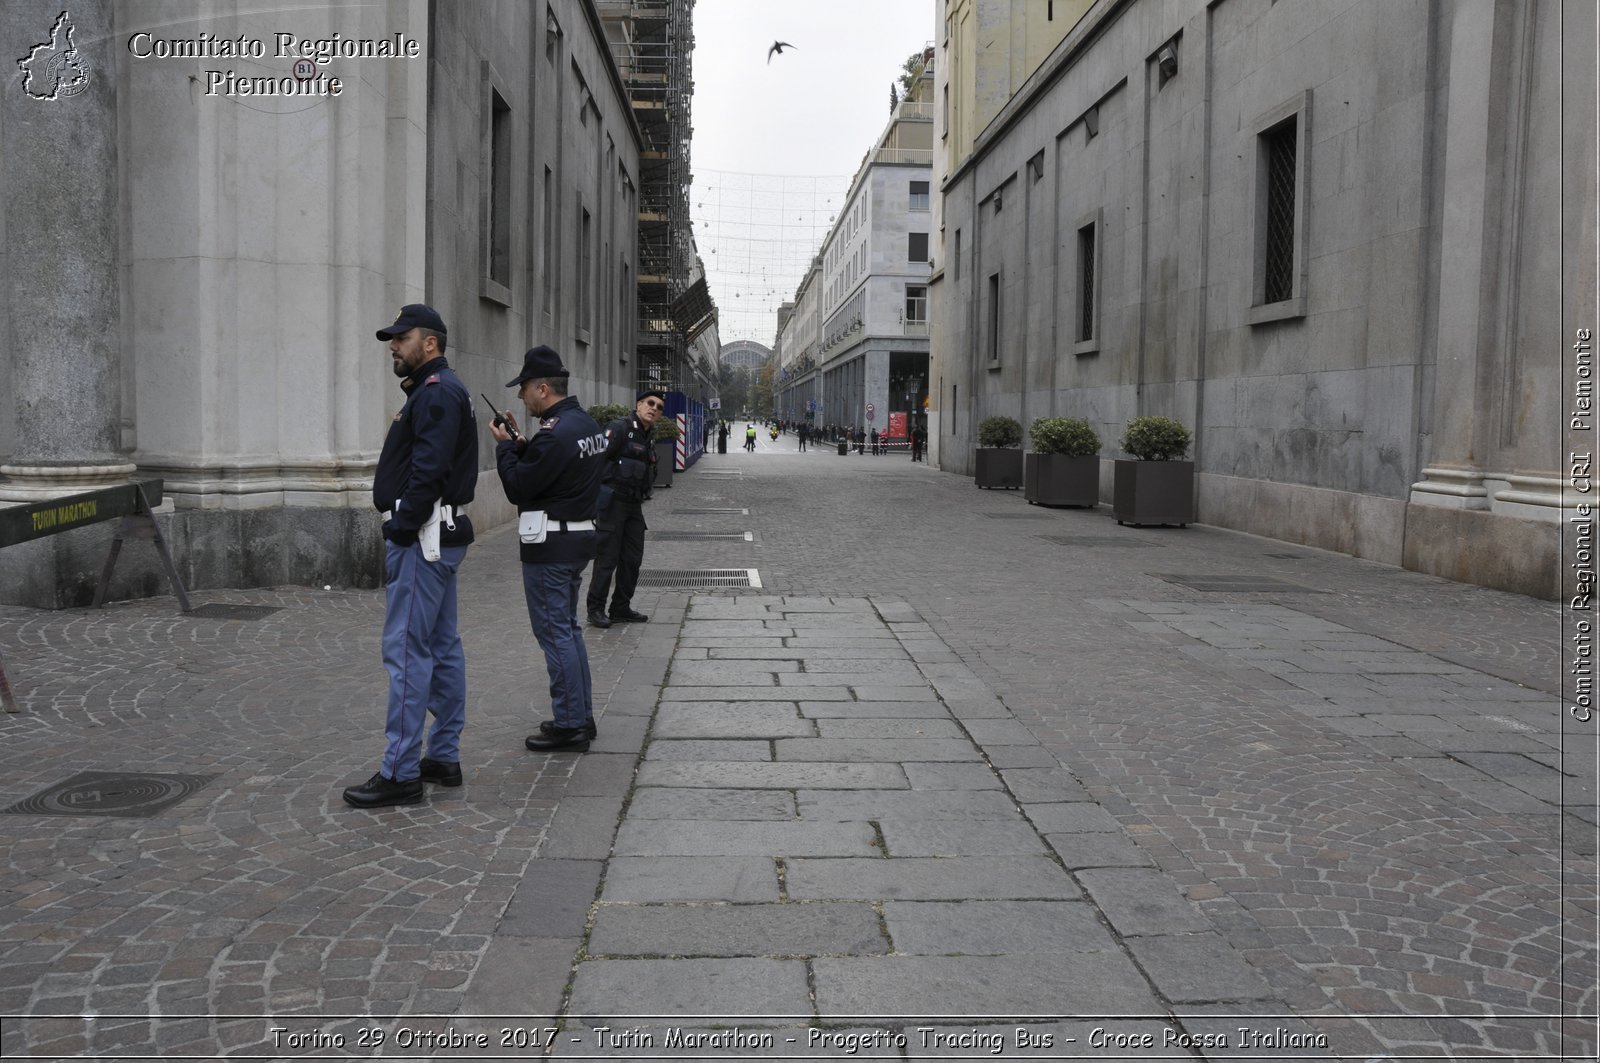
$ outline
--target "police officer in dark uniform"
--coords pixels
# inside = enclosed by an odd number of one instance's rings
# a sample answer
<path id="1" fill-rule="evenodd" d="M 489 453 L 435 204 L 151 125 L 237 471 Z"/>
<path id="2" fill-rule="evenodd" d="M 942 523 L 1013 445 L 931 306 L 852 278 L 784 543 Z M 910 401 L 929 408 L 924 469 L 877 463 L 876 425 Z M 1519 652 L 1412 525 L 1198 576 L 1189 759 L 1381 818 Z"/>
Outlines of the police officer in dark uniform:
<path id="1" fill-rule="evenodd" d="M 524 741 L 529 750 L 584 752 L 594 734 L 591 671 L 576 611 L 583 571 L 596 552 L 595 514 L 607 438 L 568 390 L 569 373 L 552 347 L 540 345 L 526 352 L 523 370 L 507 387 L 514 387 L 532 419 L 528 437 L 517 438 L 515 417 L 505 412 L 506 425 L 494 424 L 490 431 L 497 442 L 496 465 L 508 499 L 519 510 L 519 537 L 525 594 L 532 628 L 547 661 L 553 719 Z"/>
<path id="2" fill-rule="evenodd" d="M 363 808 L 419 803 L 423 798 L 424 782 L 461 786 L 459 742 L 466 711 L 465 660 L 457 625 L 457 574 L 474 533 L 463 507 L 473 499 L 478 469 L 478 432 L 468 391 L 445 360 L 446 328 L 438 312 L 425 304 L 404 305 L 394 323 L 375 334 L 388 342 L 393 366 L 407 397 L 385 438 L 374 480 L 373 501 L 384 514 L 383 533 L 386 543 L 386 614 L 382 639 L 383 658 L 389 678 L 385 752 L 380 770 L 367 783 L 344 790 L 345 802 Z M 423 723 L 430 712 L 435 719 L 427 740 L 428 757 L 421 757 Z"/>
<path id="3" fill-rule="evenodd" d="M 599 543 L 587 597 L 588 620 L 591 625 L 607 629 L 614 622 L 646 622 L 649 616 L 631 608 L 644 552 L 644 535 L 647 527 L 641 507 L 654 481 L 657 458 L 651 433 L 664 408 L 665 393 L 654 389 L 639 393 L 634 414 L 612 421 L 606 428 L 608 442 L 598 510 Z M 616 583 L 609 610 L 605 607 L 614 572 Z"/>

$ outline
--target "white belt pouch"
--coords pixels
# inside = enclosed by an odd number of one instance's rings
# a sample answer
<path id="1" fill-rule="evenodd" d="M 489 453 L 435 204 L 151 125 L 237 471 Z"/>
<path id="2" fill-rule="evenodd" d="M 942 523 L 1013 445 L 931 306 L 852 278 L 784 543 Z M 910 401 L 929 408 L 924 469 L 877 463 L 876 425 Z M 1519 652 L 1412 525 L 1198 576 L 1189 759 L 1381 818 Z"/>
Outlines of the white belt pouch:
<path id="1" fill-rule="evenodd" d="M 546 540 L 548 525 L 547 515 L 545 511 L 526 511 L 519 515 L 519 541 L 526 544 L 542 543 Z"/>

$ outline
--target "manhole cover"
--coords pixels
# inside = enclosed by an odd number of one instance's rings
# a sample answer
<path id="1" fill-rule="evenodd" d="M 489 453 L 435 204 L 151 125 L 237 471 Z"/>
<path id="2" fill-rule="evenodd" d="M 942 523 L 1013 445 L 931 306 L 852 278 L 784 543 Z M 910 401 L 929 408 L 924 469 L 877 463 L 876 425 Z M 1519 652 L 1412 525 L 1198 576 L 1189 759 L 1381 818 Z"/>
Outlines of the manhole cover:
<path id="1" fill-rule="evenodd" d="M 731 515 L 748 516 L 750 511 L 746 508 L 732 507 L 714 507 L 710 508 L 686 508 L 674 509 L 669 512 L 675 515 Z"/>
<path id="2" fill-rule="evenodd" d="M 1159 579 L 1185 586 L 1193 590 L 1203 592 L 1258 593 L 1325 593 L 1324 591 L 1269 577 L 1253 574 L 1166 574 L 1152 573 Z"/>
<path id="3" fill-rule="evenodd" d="M 1042 535 L 1036 537 L 1061 546 L 1076 547 L 1150 548 L 1158 546 L 1158 544 L 1121 537 L 1101 536 L 1068 536 Z"/>
<path id="4" fill-rule="evenodd" d="M 160 773 L 139 773 L 87 771 L 46 789 L 3 810 L 3 814 L 138 817 L 150 816 L 190 796 L 216 776 Z"/>
<path id="5" fill-rule="evenodd" d="M 730 569 L 682 570 L 643 570 L 639 576 L 638 585 L 644 587 L 671 588 L 694 588 L 747 587 L 759 589 L 762 585 L 756 569 L 735 568 Z"/>
<path id="6" fill-rule="evenodd" d="M 1007 512 L 1003 513 L 993 512 L 986 512 L 981 515 L 991 519 L 1004 520 L 1012 519 L 1019 520 L 1047 520 L 1055 519 L 1046 513 L 1023 512 Z"/>
<path id="7" fill-rule="evenodd" d="M 671 531 L 652 531 L 649 536 L 652 540 L 663 541 L 703 541 L 716 540 L 753 541 L 753 532 Z"/>
<path id="8" fill-rule="evenodd" d="M 280 610 L 283 607 L 214 603 L 210 603 L 193 608 L 185 616 L 196 618 L 250 621 L 259 620 Z"/>

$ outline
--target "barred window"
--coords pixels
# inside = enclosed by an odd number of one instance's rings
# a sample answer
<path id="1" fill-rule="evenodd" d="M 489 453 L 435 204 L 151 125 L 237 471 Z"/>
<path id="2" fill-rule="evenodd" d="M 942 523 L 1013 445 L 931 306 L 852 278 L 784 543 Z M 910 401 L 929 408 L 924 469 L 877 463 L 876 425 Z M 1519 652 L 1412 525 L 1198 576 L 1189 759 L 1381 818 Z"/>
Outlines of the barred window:
<path id="1" fill-rule="evenodd" d="M 1094 340 L 1096 225 L 1091 223 L 1078 230 L 1078 301 L 1077 342 Z"/>
<path id="2" fill-rule="evenodd" d="M 1287 300 L 1294 296 L 1295 236 L 1298 122 L 1294 117 L 1261 135 L 1265 169 L 1265 235 L 1262 302 L 1270 304 Z"/>

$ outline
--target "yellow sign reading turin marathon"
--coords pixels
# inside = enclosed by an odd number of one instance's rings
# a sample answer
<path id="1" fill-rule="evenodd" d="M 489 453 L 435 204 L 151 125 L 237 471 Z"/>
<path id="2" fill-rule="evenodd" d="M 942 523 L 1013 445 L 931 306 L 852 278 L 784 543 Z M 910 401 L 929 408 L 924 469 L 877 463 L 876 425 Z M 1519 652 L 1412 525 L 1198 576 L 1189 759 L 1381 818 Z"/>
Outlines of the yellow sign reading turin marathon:
<path id="1" fill-rule="evenodd" d="M 98 500 L 87 500 L 60 505 L 52 508 L 36 511 L 31 514 L 34 532 L 55 530 L 73 523 L 96 520 L 98 516 Z"/>

